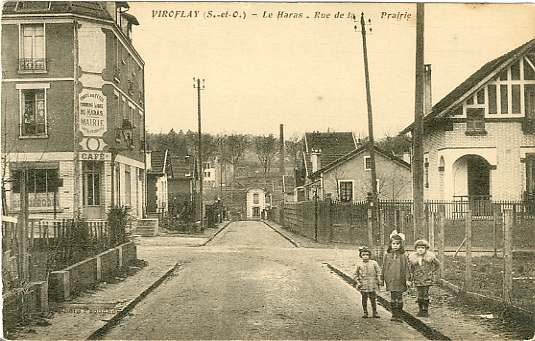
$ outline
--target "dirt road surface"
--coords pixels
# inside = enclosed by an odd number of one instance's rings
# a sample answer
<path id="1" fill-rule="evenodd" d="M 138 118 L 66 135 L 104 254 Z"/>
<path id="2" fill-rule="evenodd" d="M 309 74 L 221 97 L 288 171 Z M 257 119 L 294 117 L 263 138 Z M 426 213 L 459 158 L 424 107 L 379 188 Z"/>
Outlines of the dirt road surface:
<path id="1" fill-rule="evenodd" d="M 325 262 L 337 257 L 333 250 L 297 248 L 277 233 L 261 222 L 236 222 L 230 224 L 205 247 L 184 247 L 169 253 L 169 260 L 181 264 L 175 274 L 137 305 L 135 309 L 116 326 L 105 335 L 106 339 L 168 339 L 189 340 L 210 339 L 214 340 L 247 339 L 347 339 L 370 340 L 424 340 L 423 336 L 407 325 L 391 322 L 389 313 L 379 306 L 380 319 L 363 319 L 359 293 L 327 268 Z"/>

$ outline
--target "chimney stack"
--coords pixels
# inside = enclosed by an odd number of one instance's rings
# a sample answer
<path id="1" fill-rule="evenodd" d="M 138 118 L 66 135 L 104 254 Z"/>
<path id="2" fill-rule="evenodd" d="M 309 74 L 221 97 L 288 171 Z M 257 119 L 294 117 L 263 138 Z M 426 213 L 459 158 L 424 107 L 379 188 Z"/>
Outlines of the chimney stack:
<path id="1" fill-rule="evenodd" d="M 312 172 L 315 172 L 321 169 L 321 160 L 320 156 L 321 154 L 321 150 L 312 149 L 311 159 L 312 167 Z"/>

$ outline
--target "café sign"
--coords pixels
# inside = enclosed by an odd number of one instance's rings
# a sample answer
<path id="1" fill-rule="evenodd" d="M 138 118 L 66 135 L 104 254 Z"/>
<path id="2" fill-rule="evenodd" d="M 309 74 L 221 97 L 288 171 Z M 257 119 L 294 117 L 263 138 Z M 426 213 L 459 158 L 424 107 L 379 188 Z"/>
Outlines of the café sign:
<path id="1" fill-rule="evenodd" d="M 79 127 L 84 136 L 101 137 L 107 130 L 107 111 L 106 98 L 100 91 L 84 89 L 79 96 Z"/>

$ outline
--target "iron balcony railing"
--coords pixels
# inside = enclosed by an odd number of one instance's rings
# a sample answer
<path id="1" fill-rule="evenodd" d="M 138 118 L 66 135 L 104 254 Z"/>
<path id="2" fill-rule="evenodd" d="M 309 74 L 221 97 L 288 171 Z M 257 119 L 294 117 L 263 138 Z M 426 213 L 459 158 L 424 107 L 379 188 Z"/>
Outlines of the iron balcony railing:
<path id="1" fill-rule="evenodd" d="M 47 68 L 46 67 L 47 62 L 46 58 L 22 58 L 20 59 L 19 60 L 19 71 L 22 72 L 46 72 Z"/>

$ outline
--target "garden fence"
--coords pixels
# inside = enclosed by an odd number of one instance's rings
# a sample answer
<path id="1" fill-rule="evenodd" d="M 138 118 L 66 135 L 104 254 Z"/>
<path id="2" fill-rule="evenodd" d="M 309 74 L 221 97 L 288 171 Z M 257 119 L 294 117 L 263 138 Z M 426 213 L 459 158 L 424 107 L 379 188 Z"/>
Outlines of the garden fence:
<path id="1" fill-rule="evenodd" d="M 407 249 L 411 250 L 415 240 L 421 238 L 427 239 L 440 257 L 443 264 L 442 277 L 463 290 L 496 297 L 507 304 L 511 304 L 535 311 L 535 305 L 532 299 L 535 295 L 535 201 L 517 202 L 496 202 L 483 198 L 479 200 L 461 200 L 452 202 L 436 201 L 428 201 L 424 202 L 425 220 L 423 235 L 416 235 L 413 223 L 413 205 L 411 201 L 380 201 L 377 217 L 372 216 L 373 210 L 368 202 L 350 203 L 339 203 L 327 201 L 282 202 L 277 211 L 269 217 L 290 231 L 323 243 L 345 243 L 370 246 L 374 251 L 374 255 L 380 259 L 380 255 L 387 247 L 390 233 L 394 230 L 405 233 Z"/>

